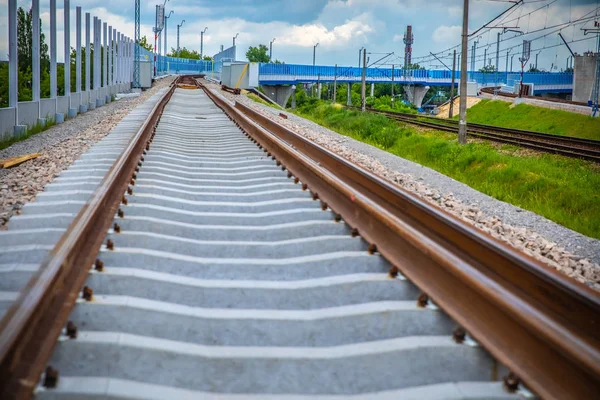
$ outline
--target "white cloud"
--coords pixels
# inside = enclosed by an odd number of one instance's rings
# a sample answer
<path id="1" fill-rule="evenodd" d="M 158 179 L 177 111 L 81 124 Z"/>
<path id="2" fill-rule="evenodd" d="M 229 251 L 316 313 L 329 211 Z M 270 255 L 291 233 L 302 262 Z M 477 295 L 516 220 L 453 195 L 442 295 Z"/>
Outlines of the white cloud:
<path id="1" fill-rule="evenodd" d="M 461 36 L 462 27 L 457 25 L 455 26 L 448 26 L 442 25 L 435 29 L 432 34 L 432 40 L 436 43 L 441 44 L 448 43 L 452 43 L 452 44 L 460 42 Z"/>
<path id="2" fill-rule="evenodd" d="M 393 38 L 393 42 L 402 42 L 403 40 L 403 35 L 401 35 L 396 34 Z"/>

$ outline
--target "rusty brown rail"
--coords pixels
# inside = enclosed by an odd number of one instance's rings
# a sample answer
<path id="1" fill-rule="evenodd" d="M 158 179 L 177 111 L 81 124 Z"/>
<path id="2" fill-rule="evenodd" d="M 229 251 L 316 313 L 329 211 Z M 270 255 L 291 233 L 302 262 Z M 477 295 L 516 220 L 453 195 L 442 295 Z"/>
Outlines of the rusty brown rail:
<path id="1" fill-rule="evenodd" d="M 234 106 L 205 89 L 207 93 L 243 130 L 303 183 L 330 208 L 340 215 L 397 268 L 420 288 L 501 362 L 521 377 L 529 388 L 545 399 L 575 399 L 592 398 L 600 392 L 600 297 L 590 289 L 566 278 L 548 267 L 483 233 L 473 227 L 334 154 L 239 103 Z"/>
<path id="2" fill-rule="evenodd" d="M 54 248 L 43 261 L 39 269 L 24 288 L 19 297 L 0 322 L 0 399 L 28 399 L 37 385 L 41 374 L 73 307 L 108 228 L 133 175 L 138 162 L 151 137 L 164 107 L 169 100 L 176 86 L 175 83 L 157 103 L 152 111 L 126 148 L 122 152 L 98 187 L 80 211 Z"/>

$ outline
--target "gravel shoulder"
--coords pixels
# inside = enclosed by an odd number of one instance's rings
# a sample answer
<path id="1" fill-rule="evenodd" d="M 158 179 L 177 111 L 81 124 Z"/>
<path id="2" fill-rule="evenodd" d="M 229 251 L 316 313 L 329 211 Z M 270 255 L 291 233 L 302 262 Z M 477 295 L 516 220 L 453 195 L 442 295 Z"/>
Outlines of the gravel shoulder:
<path id="1" fill-rule="evenodd" d="M 158 89 L 169 86 L 174 78 L 168 77 L 155 82 L 152 88 L 145 91 L 138 97 L 127 97 L 87 112 L 38 134 L 34 135 L 23 141 L 16 143 L 0 152 L 0 159 L 39 152 L 41 156 L 9 169 L 0 169 L 0 229 L 5 230 L 11 216 L 19 213 L 24 204 L 34 200 L 37 194 L 63 170 L 67 168 L 94 144 L 108 134 L 131 110 L 151 97 Z"/>
<path id="2" fill-rule="evenodd" d="M 436 171 L 337 133 L 308 120 L 291 113 L 275 109 L 253 101 L 245 96 L 236 96 L 220 90 L 219 86 L 204 80 L 206 86 L 232 101 L 238 101 L 274 119 L 279 123 L 347 159 L 413 193 L 514 247 L 571 277 L 600 291 L 600 240 L 590 238 L 555 223 L 534 213 L 495 199 Z M 280 111 L 288 115 L 287 119 L 279 117 Z"/>

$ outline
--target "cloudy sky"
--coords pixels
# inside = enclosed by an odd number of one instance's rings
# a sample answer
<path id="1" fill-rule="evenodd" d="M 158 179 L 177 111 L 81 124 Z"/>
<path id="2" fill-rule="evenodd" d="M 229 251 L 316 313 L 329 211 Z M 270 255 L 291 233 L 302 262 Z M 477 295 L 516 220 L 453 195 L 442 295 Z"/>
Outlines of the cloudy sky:
<path id="1" fill-rule="evenodd" d="M 443 68 L 440 62 L 429 56 L 430 52 L 438 53 L 444 63 L 451 63 L 450 49 L 459 43 L 462 20 L 462 0 L 181 0 L 168 0 L 167 12 L 174 10 L 168 26 L 168 47 L 176 45 L 176 25 L 186 20 L 180 31 L 180 46 L 200 50 L 200 30 L 208 26 L 204 39 L 204 54 L 214 55 L 222 45 L 229 47 L 235 34 L 239 33 L 236 43 L 238 59 L 244 59 L 248 47 L 269 43 L 274 37 L 273 57 L 287 63 L 312 64 L 313 44 L 319 43 L 316 53 L 317 65 L 357 65 L 358 51 L 363 45 L 367 48 L 371 62 L 377 60 L 385 53 L 395 52 L 385 62 L 399 64 L 403 62 L 404 45 L 402 39 L 407 25 L 412 25 L 414 35 L 413 60 L 429 68 Z M 500 45 L 500 69 L 504 70 L 507 51 L 516 54 L 522 50 L 517 46 L 525 39 L 533 39 L 531 63 L 539 55 L 538 67 L 548 69 L 555 65 L 564 69 L 569 53 L 558 37 L 559 30 L 575 51 L 581 53 L 596 48 L 596 40 L 590 35 L 584 36 L 581 28 L 593 27 L 594 17 L 600 15 L 600 0 L 524 0 L 524 4 L 517 6 L 499 22 L 493 22 L 492 26 L 509 26 L 526 33 L 522 36 L 513 32 L 503 33 Z M 77 6 L 133 37 L 134 0 L 72 0 L 71 5 L 71 46 L 75 44 L 75 7 Z M 469 28 L 472 33 L 513 4 L 500 0 L 470 0 Z M 501 29 L 484 29 L 480 35 L 476 60 L 478 69 L 482 66 L 485 49 L 495 65 L 496 35 Z M 0 59 L 7 59 L 8 0 L 0 0 Z M 151 39 L 156 2 L 142 1 L 141 33 Z M 58 61 L 63 60 L 63 0 L 58 0 Z M 49 0 L 40 0 L 44 32 L 48 41 L 49 16 Z M 18 0 L 18 5 L 29 9 L 31 1 Z M 589 18 L 576 24 L 568 24 L 583 17 Z M 518 54 L 513 60 L 516 69 Z"/>

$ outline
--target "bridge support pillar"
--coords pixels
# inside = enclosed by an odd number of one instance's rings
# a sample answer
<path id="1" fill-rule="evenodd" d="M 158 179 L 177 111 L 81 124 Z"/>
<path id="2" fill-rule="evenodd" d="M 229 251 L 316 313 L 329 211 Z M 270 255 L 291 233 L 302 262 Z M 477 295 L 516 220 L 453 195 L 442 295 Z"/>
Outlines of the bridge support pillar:
<path id="1" fill-rule="evenodd" d="M 374 83 L 371 83 L 370 90 L 370 96 L 373 97 L 374 97 Z"/>
<path id="2" fill-rule="evenodd" d="M 347 106 L 352 106 L 352 98 L 351 94 L 352 84 L 353 83 L 349 82 L 347 84 Z"/>
<path id="3" fill-rule="evenodd" d="M 292 109 L 296 109 L 296 86 L 294 85 L 292 85 L 292 98 L 291 107 Z"/>
<path id="4" fill-rule="evenodd" d="M 292 94 L 295 90 L 295 86 L 266 85 L 262 85 L 262 88 L 266 96 L 267 96 L 278 104 L 282 107 L 285 108 L 288 100 Z"/>
<path id="5" fill-rule="evenodd" d="M 404 88 L 408 98 L 408 101 L 414 105 L 418 108 L 420 108 L 422 104 L 423 99 L 430 87 L 428 86 L 419 86 L 405 85 Z"/>
<path id="6" fill-rule="evenodd" d="M 321 99 L 322 83 L 319 82 L 317 85 L 317 98 L 320 99 Z"/>

